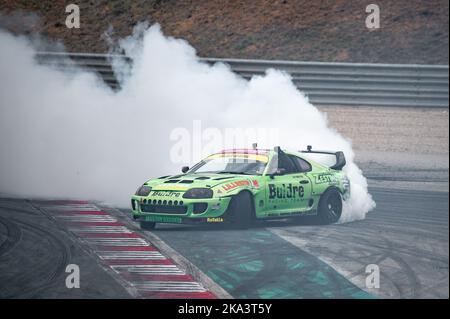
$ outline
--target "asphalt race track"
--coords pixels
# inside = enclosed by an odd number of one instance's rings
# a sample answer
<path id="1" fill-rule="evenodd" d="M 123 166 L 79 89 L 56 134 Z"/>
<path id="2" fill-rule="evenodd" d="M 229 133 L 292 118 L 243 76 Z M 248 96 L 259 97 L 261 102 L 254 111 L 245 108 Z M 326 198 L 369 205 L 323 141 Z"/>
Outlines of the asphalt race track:
<path id="1" fill-rule="evenodd" d="M 115 281 L 96 263 L 92 262 L 92 258 L 75 243 L 70 236 L 50 220 L 47 215 L 36 209 L 27 201 L 21 200 L 2 200 L 0 202 L 0 298 L 126 298 L 130 296 L 122 286 Z M 83 271 L 80 289 L 67 289 L 65 285 L 65 279 L 67 275 L 65 271 L 66 265 L 71 263 L 78 264 Z"/>
<path id="2" fill-rule="evenodd" d="M 373 293 L 385 298 L 448 298 L 449 288 L 448 256 L 449 246 L 448 193 L 443 193 L 391 190 L 371 190 L 378 205 L 375 212 L 369 214 L 365 220 L 341 225 L 334 225 L 326 228 L 316 227 L 291 227 L 271 229 L 276 233 L 298 246 L 321 258 L 340 271 L 359 286 L 364 287 L 366 275 L 364 270 L 367 264 L 377 264 L 380 269 L 380 288 Z"/>
<path id="3" fill-rule="evenodd" d="M 426 192 L 372 188 L 371 192 L 378 206 L 365 220 L 328 226 L 319 226 L 281 221 L 273 222 L 259 222 L 253 228 L 244 231 L 213 225 L 208 227 L 176 225 L 160 225 L 151 233 L 139 230 L 136 223 L 128 216 L 128 212 L 112 210 L 113 216 L 135 233 L 157 247 L 172 261 L 185 263 L 181 267 L 201 284 L 220 297 L 257 298 L 448 298 L 449 207 L 447 192 Z M 132 298 L 137 297 L 120 278 L 106 268 L 86 245 L 59 223 L 35 201 L 16 199 L 0 199 L 0 298 Z M 67 264 L 79 264 L 81 275 L 81 288 L 68 290 L 65 285 L 65 268 Z M 365 285 L 365 267 L 370 264 L 377 264 L 380 270 L 380 289 L 367 289 Z"/>
<path id="4" fill-rule="evenodd" d="M 210 231 L 182 226 L 162 226 L 155 232 L 166 242 L 184 255 L 216 281 L 226 287 L 234 297 L 281 297 L 288 298 L 311 297 L 315 298 L 326 297 L 351 298 L 369 296 L 346 283 L 339 274 L 330 270 L 328 265 L 333 265 L 335 269 L 360 287 L 365 287 L 365 267 L 370 264 L 377 264 L 380 269 L 380 289 L 373 289 L 373 296 L 404 298 L 438 298 L 448 297 L 448 193 L 436 193 L 374 189 L 370 191 L 378 204 L 378 208 L 362 221 L 330 226 L 292 225 L 286 222 L 264 222 L 245 232 L 230 230 Z M 317 257 L 328 263 L 321 263 Z M 281 242 L 279 236 L 287 241 Z"/>

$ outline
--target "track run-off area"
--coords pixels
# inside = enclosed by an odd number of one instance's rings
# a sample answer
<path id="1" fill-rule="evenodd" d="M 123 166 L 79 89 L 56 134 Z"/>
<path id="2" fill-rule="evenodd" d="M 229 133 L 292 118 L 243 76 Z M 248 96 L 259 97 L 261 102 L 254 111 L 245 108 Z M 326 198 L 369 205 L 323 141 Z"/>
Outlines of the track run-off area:
<path id="1" fill-rule="evenodd" d="M 219 225 L 204 226 L 160 225 L 153 231 L 142 231 L 127 211 L 108 208 L 96 203 L 80 201 L 50 201 L 0 198 L 0 298 L 380 298 L 448 298 L 448 257 L 449 247 L 448 192 L 438 192 L 373 188 L 369 190 L 377 203 L 377 208 L 361 221 L 325 226 L 312 225 L 307 223 L 283 221 L 258 222 L 247 230 L 235 230 Z M 67 264 L 77 264 L 80 269 L 80 288 L 66 288 Z M 366 267 L 371 264 L 378 265 L 380 272 L 380 288 L 366 288 Z"/>

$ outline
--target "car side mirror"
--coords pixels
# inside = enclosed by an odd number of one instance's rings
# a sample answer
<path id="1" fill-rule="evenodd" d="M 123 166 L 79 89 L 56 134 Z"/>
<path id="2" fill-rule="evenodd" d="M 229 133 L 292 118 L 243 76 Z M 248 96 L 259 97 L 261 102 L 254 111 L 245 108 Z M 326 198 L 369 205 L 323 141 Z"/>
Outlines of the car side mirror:
<path id="1" fill-rule="evenodd" d="M 189 171 L 189 167 L 187 166 L 183 166 L 181 170 L 182 172 L 183 173 L 187 173 L 185 172 Z"/>

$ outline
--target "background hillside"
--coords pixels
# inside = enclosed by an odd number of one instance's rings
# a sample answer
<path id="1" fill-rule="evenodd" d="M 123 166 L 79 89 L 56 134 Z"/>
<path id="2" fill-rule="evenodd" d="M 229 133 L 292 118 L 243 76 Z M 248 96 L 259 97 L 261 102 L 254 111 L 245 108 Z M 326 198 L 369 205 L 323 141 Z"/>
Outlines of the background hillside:
<path id="1" fill-rule="evenodd" d="M 38 32 L 45 37 L 62 41 L 69 51 L 86 52 L 107 52 L 107 43 L 102 35 L 111 25 L 114 38 L 129 35 L 136 24 L 141 21 L 158 22 L 166 34 L 186 39 L 195 47 L 200 56 L 236 58 L 279 59 L 288 60 L 393 63 L 448 64 L 449 0 L 379 0 L 375 1 L 341 0 L 322 0 L 318 1 L 304 0 L 228 0 L 149 0 L 145 1 L 115 0 L 66 1 L 60 0 L 47 1 L 31 0 L 0 0 L 0 26 L 18 33 Z M 365 6 L 376 2 L 381 8 L 381 30 L 369 31 L 365 26 Z M 65 25 L 65 6 L 71 2 L 77 3 L 81 9 L 81 29 L 67 29 Z"/>

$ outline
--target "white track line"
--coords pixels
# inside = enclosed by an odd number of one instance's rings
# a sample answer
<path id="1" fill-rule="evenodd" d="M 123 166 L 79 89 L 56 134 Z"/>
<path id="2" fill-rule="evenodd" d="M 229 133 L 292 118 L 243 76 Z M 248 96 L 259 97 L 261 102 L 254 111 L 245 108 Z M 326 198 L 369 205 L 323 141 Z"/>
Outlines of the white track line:
<path id="1" fill-rule="evenodd" d="M 153 260 L 163 260 L 168 259 L 157 251 L 96 251 L 97 255 L 104 260 L 116 260 L 114 259 L 121 260 L 132 259 Z"/>
<path id="2" fill-rule="evenodd" d="M 140 283 L 132 283 L 137 289 L 145 291 L 153 291 L 174 292 L 204 292 L 207 290 L 198 283 L 196 282 L 177 282 L 155 281 Z"/>
<path id="3" fill-rule="evenodd" d="M 132 233 L 132 231 L 127 228 L 128 227 L 120 226 L 90 226 L 82 227 L 84 226 L 80 226 L 76 227 L 69 227 L 69 230 L 76 233 Z"/>
<path id="4" fill-rule="evenodd" d="M 86 238 L 82 239 L 85 240 L 88 244 L 93 245 L 114 246 L 149 246 L 151 245 L 144 240 L 145 239 L 139 238 Z"/>
<path id="5" fill-rule="evenodd" d="M 111 216 L 107 215 L 61 215 L 55 217 L 62 219 L 66 221 L 75 222 L 117 222 L 117 219 Z"/>
<path id="6" fill-rule="evenodd" d="M 175 265 L 114 265 L 110 267 L 118 273 L 125 272 L 132 274 L 149 274 L 170 275 L 182 275 L 186 274 Z"/>
<path id="7" fill-rule="evenodd" d="M 42 208 L 49 210 L 56 211 L 54 210 L 63 211 L 102 211 L 98 207 L 94 205 L 87 204 L 85 205 L 54 205 L 42 206 Z"/>

